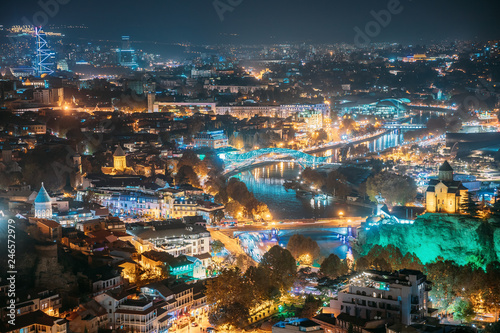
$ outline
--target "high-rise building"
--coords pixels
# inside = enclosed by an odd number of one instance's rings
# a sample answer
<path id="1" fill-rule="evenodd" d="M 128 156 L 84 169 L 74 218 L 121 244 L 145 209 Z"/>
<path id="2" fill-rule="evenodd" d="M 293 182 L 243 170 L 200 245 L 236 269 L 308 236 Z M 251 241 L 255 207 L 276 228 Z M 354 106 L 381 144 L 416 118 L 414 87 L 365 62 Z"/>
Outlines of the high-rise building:
<path id="1" fill-rule="evenodd" d="M 34 33 L 36 48 L 34 67 L 35 73 L 36 76 L 49 75 L 54 72 L 53 68 L 54 54 L 48 47 L 48 44 L 46 40 L 46 36 L 41 27 L 34 27 Z"/>
<path id="2" fill-rule="evenodd" d="M 130 37 L 128 36 L 122 36 L 122 44 L 121 48 L 117 50 L 118 60 L 119 64 L 126 67 L 136 68 L 138 66 L 136 62 L 135 54 L 135 50 L 131 48 L 130 41 Z"/>

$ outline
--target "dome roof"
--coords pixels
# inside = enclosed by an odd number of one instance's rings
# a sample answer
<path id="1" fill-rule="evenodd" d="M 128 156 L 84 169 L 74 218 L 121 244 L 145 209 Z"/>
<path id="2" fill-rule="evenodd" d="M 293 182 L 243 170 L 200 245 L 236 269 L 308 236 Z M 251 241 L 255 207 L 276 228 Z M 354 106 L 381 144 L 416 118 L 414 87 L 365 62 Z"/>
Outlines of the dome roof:
<path id="1" fill-rule="evenodd" d="M 453 171 L 453 169 L 446 159 L 443 164 L 439 167 L 439 171 Z"/>
<path id="2" fill-rule="evenodd" d="M 37 203 L 46 203 L 51 202 L 51 199 L 44 187 L 43 183 L 42 183 L 40 191 L 38 193 L 36 198 L 34 202 Z"/>

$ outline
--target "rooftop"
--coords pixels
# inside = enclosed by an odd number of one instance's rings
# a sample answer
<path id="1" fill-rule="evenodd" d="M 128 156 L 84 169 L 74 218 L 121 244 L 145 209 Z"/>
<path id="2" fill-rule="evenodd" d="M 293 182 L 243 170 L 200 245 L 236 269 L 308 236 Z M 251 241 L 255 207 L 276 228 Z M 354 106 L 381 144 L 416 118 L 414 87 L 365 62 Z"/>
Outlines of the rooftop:
<path id="1" fill-rule="evenodd" d="M 34 202 L 37 203 L 50 203 L 51 201 L 51 199 L 46 190 L 44 187 L 44 185 L 42 181 L 41 187 Z"/>

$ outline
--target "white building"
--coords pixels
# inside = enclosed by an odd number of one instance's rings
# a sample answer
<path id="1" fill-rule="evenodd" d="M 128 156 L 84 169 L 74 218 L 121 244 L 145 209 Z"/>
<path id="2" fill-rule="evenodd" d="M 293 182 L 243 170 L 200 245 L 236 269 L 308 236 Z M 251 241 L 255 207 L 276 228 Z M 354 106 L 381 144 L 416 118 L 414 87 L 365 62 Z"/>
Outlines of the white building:
<path id="1" fill-rule="evenodd" d="M 119 294 L 105 293 L 94 297 L 95 300 L 108 311 L 109 323 L 109 328 L 123 330 L 129 332 L 152 333 L 158 333 L 167 329 L 167 320 L 168 315 L 166 310 L 162 308 L 167 304 L 163 303 L 154 302 L 152 298 L 141 297 L 132 299 L 125 294 Z"/>
<path id="2" fill-rule="evenodd" d="M 160 223 L 160 222 L 148 227 L 137 227 L 126 232 L 133 235 L 136 241 L 140 240 L 151 243 L 156 250 L 169 253 L 175 256 L 183 255 L 196 256 L 210 252 L 210 233 L 204 227 L 196 225 L 188 225 L 177 222 L 170 222 Z"/>
<path id="3" fill-rule="evenodd" d="M 228 139 L 227 135 L 225 135 L 223 129 L 218 131 L 209 131 L 197 133 L 194 137 L 194 145 L 196 148 L 207 147 L 213 149 L 223 148 L 228 146 Z"/>
<path id="4" fill-rule="evenodd" d="M 34 202 L 35 210 L 35 218 L 50 219 L 52 219 L 53 212 L 52 211 L 52 201 L 45 188 L 44 187 L 43 182 L 42 182 L 40 191 L 38 193 L 36 198 Z"/>
<path id="5" fill-rule="evenodd" d="M 428 313 L 428 291 L 430 291 L 430 284 L 422 272 L 414 270 L 405 269 L 392 273 L 376 271 L 368 271 L 360 273 L 352 279 L 346 287 L 338 292 L 338 297 L 332 300 L 330 306 L 335 314 L 343 313 L 368 320 L 379 320 L 383 319 L 393 323 L 400 323 L 407 325 L 421 322 Z"/>

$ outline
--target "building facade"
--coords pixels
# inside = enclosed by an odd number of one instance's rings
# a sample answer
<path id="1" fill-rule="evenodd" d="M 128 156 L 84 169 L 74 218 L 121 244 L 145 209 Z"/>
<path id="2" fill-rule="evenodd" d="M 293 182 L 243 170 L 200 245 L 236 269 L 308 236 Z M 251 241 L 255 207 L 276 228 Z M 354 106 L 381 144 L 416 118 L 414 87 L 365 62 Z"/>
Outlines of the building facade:
<path id="1" fill-rule="evenodd" d="M 446 160 L 439 168 L 438 179 L 434 179 L 429 182 L 429 185 L 426 191 L 426 211 L 432 213 L 444 213 L 455 214 L 460 212 L 462 203 L 467 200 L 468 194 L 468 189 L 463 185 L 461 181 L 455 180 L 453 178 L 453 169 Z"/>
<path id="2" fill-rule="evenodd" d="M 405 269 L 392 273 L 377 271 L 367 271 L 359 274 L 350 280 L 348 285 L 343 289 L 338 292 L 338 297 L 332 300 L 330 306 L 335 314 L 343 313 L 368 320 L 386 320 L 387 322 L 400 323 L 407 325 L 421 322 L 427 314 L 428 310 L 428 291 L 431 290 L 429 281 L 427 281 L 426 276 L 419 271 Z"/>

